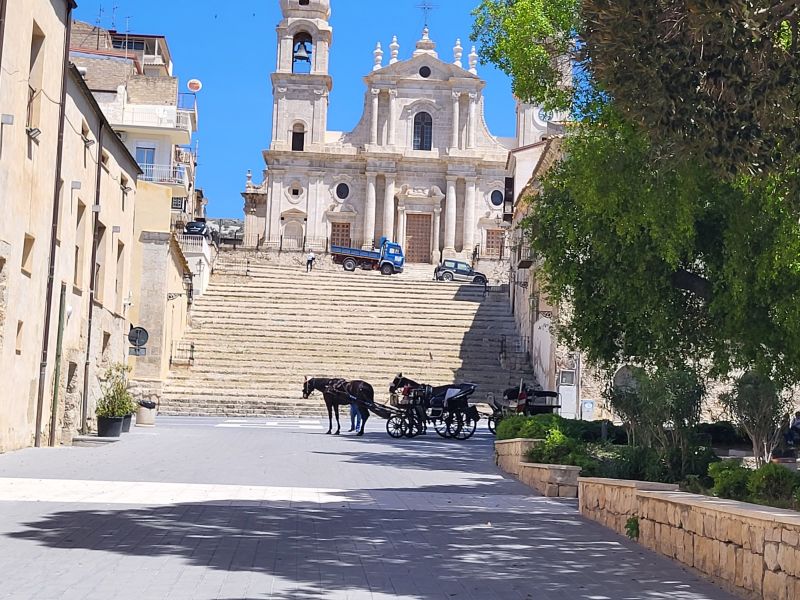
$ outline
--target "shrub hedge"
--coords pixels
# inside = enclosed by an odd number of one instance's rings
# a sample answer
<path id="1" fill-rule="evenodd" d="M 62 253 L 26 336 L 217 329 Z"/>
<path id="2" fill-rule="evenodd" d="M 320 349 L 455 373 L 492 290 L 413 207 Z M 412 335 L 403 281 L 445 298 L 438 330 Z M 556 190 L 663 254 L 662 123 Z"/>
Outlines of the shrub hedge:
<path id="1" fill-rule="evenodd" d="M 800 475 L 777 464 L 769 463 L 755 470 L 746 469 L 739 461 L 727 460 L 710 467 L 709 474 L 714 482 L 712 491 L 717 497 L 748 502 L 782 508 L 789 508 L 800 509 Z"/>

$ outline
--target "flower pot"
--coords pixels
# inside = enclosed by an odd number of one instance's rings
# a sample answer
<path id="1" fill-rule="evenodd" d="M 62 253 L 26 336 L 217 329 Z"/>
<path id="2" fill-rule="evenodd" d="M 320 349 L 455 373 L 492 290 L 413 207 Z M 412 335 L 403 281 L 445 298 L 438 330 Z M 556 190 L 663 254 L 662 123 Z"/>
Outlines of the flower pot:
<path id="1" fill-rule="evenodd" d="M 121 436 L 124 418 L 125 417 L 98 417 L 98 437 L 109 438 L 116 438 Z"/>
<path id="2" fill-rule="evenodd" d="M 154 427 L 157 410 L 155 409 L 148 409 L 140 406 L 137 411 L 136 416 L 136 427 Z"/>
<path id="3" fill-rule="evenodd" d="M 122 433 L 126 433 L 130 432 L 132 421 L 132 419 L 133 415 L 128 415 L 123 418 Z"/>

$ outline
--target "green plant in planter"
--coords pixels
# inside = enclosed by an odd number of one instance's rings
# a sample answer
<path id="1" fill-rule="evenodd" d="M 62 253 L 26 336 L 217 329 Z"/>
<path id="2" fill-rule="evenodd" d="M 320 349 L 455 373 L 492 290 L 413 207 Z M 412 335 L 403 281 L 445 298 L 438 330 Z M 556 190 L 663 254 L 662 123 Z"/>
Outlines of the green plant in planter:
<path id="1" fill-rule="evenodd" d="M 128 390 L 128 375 L 130 368 L 121 364 L 115 364 L 107 369 L 104 376 L 105 381 L 102 386 L 103 396 L 98 402 L 95 414 L 99 417 L 115 418 L 124 417 L 133 414 L 136 410 L 136 406 L 131 395 Z"/>

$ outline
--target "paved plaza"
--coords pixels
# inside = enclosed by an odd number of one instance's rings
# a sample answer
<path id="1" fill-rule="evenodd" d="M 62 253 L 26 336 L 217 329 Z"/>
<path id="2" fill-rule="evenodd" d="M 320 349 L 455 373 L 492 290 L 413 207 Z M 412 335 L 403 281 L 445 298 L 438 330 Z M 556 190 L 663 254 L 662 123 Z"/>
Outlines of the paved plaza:
<path id="1" fill-rule="evenodd" d="M 492 461 L 492 438 L 485 432 L 462 444 L 433 437 L 397 441 L 387 438 L 380 420 L 370 420 L 365 438 L 326 436 L 319 420 L 228 421 L 203 419 L 160 419 L 156 430 L 135 430 L 118 443 L 102 447 L 31 450 L 0 456 L 0 598 L 19 600 L 115 599 L 158 600 L 262 599 L 543 600 L 730 600 L 729 595 L 674 564 L 579 516 L 575 501 L 544 499 L 498 471 Z"/>

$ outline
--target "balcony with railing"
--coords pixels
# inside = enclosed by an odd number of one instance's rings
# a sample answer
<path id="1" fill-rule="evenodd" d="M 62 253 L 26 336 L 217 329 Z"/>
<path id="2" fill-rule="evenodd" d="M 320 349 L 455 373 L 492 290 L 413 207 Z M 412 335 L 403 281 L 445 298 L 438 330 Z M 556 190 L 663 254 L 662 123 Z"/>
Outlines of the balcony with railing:
<path id="1" fill-rule="evenodd" d="M 143 172 L 139 177 L 140 180 L 172 187 L 173 195 L 179 197 L 186 196 L 189 192 L 191 180 L 189 171 L 186 165 L 178 164 L 169 165 L 147 164 L 140 165 Z"/>

